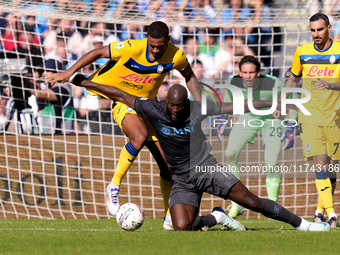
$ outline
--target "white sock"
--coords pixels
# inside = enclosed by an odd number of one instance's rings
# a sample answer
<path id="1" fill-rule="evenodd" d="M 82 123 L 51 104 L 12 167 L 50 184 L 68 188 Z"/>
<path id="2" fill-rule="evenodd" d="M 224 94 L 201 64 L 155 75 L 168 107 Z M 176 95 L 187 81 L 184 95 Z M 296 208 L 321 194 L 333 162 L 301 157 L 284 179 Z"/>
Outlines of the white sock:
<path id="1" fill-rule="evenodd" d="M 302 220 L 300 226 L 296 227 L 297 230 L 303 231 L 307 231 L 307 226 L 311 223 L 306 220 L 302 218 L 301 218 Z"/>
<path id="2" fill-rule="evenodd" d="M 329 220 L 334 217 L 337 218 L 338 218 L 336 213 L 330 213 L 328 216 L 328 220 Z"/>
<path id="3" fill-rule="evenodd" d="M 316 209 L 315 214 L 316 217 L 318 214 L 322 214 L 323 216 L 324 212 L 320 211 L 321 210 Z"/>
<path id="4" fill-rule="evenodd" d="M 170 215 L 166 215 L 164 219 L 165 222 L 171 222 L 172 220 Z"/>
<path id="5" fill-rule="evenodd" d="M 214 211 L 210 214 L 213 215 L 215 217 L 216 223 L 217 224 L 221 224 L 223 221 L 223 216 L 224 216 L 222 212 L 216 211 Z"/>

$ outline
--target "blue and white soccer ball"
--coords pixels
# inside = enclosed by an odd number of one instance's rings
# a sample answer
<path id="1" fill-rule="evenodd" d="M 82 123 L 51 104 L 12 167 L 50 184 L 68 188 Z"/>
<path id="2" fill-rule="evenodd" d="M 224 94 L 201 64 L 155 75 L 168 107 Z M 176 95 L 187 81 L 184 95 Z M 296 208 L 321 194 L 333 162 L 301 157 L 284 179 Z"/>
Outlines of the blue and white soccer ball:
<path id="1" fill-rule="evenodd" d="M 143 224 L 145 216 L 143 210 L 137 205 L 133 203 L 127 203 L 120 206 L 120 207 L 116 217 L 117 224 L 123 229 L 129 231 L 133 231 L 139 229 Z"/>

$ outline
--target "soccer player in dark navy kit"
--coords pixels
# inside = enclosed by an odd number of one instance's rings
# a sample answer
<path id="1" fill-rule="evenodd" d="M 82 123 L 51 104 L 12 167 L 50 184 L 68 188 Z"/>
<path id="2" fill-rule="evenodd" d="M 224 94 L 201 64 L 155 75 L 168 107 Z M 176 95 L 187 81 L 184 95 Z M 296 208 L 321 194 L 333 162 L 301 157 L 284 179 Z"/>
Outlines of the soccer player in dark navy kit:
<path id="1" fill-rule="evenodd" d="M 137 113 L 142 114 L 147 117 L 155 130 L 169 167 L 173 173 L 174 184 L 170 196 L 170 209 L 174 230 L 200 230 L 205 227 L 209 228 L 217 224 L 221 224 L 233 230 L 246 230 L 240 222 L 229 217 L 221 207 L 214 208 L 212 213 L 205 216 L 198 216 L 202 193 L 206 192 L 220 197 L 224 199 L 230 199 L 248 209 L 261 213 L 267 217 L 288 223 L 299 230 L 304 231 L 329 231 L 330 227 L 327 223 L 316 223 L 310 222 L 292 213 L 274 201 L 260 198 L 251 192 L 234 176 L 226 170 L 222 171 L 210 171 L 223 168 L 211 154 L 211 147 L 201 128 L 201 123 L 207 116 L 201 114 L 201 102 L 189 101 L 186 89 L 181 85 L 173 85 L 169 90 L 166 101 L 159 101 L 133 96 L 118 89 L 92 82 L 81 75 L 77 75 L 73 81 L 74 84 L 95 90 L 116 101 L 122 102 L 135 109 Z M 207 115 L 216 115 L 223 113 L 231 113 L 233 109 L 231 102 L 216 106 L 212 103 L 207 102 Z M 253 101 L 255 108 L 269 107 L 273 103 L 266 101 Z M 248 107 L 245 103 L 245 110 L 249 111 Z"/>

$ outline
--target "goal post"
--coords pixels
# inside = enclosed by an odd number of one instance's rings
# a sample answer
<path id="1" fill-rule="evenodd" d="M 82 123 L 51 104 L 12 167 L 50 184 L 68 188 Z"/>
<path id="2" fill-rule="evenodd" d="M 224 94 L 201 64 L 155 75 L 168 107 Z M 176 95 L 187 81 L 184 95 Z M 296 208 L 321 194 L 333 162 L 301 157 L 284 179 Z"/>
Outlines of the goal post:
<path id="1" fill-rule="evenodd" d="M 258 18 L 252 8 L 246 21 L 222 21 L 228 7 L 221 1 L 213 1 L 212 6 L 182 6 L 179 1 L 139 1 L 141 5 L 128 6 L 122 1 L 36 1 L 0 0 L 0 75 L 1 83 L 0 128 L 0 219 L 38 218 L 47 219 L 110 218 L 105 206 L 106 187 L 112 177 L 122 148 L 128 141 L 113 121 L 109 101 L 90 97 L 84 91 L 73 88 L 72 94 L 75 111 L 71 119 L 75 124 L 72 134 L 45 134 L 41 126 L 41 111 L 31 108 L 27 94 L 43 81 L 29 76 L 30 71 L 38 71 L 40 66 L 47 67 L 46 59 L 57 59 L 67 69 L 85 53 L 101 45 L 126 39 L 146 37 L 145 28 L 154 20 L 164 20 L 170 27 L 172 41 L 186 53 L 190 62 L 195 63 L 199 58 L 204 64 L 205 79 L 222 86 L 228 77 L 235 72 L 235 67 L 243 54 L 253 53 L 261 60 L 263 72 L 275 75 L 282 79 L 291 65 L 296 47 L 311 41 L 308 25 L 308 20 L 313 8 L 325 8 L 332 14 L 332 26 L 337 29 L 339 23 L 333 1 L 324 1 L 321 7 L 318 1 L 288 1 L 274 0 L 269 7 L 270 17 L 264 11 Z M 300 137 L 297 133 L 294 148 L 280 153 L 279 166 L 295 167 L 295 171 L 281 172 L 282 180 L 279 203 L 301 216 L 311 217 L 316 207 L 318 197 L 313 175 L 305 171 Z M 159 183 L 159 170 L 148 149 L 142 149 L 122 183 L 120 194 L 120 203 L 131 202 L 139 204 L 149 218 L 164 218 L 163 204 Z M 253 144 L 245 146 L 239 160 L 240 165 L 257 167 L 264 164 L 264 150 L 260 133 Z M 228 129 L 221 144 L 217 139 L 216 130 L 209 118 L 204 124 L 203 129 L 213 146 L 213 153 L 221 164 L 225 162 L 224 152 L 228 141 Z M 259 196 L 266 197 L 265 174 L 243 173 L 241 179 L 250 190 Z M 230 202 L 205 194 L 202 201 L 201 214 L 209 213 L 214 206 L 222 206 L 226 209 Z M 104 63 L 99 61 L 80 71 L 87 76 Z M 171 84 L 185 82 L 173 71 L 166 80 Z M 218 61 L 210 50 L 214 47 L 223 50 Z M 340 205 L 339 194 L 336 190 L 334 197 L 336 208 Z M 257 218 L 258 214 L 246 211 L 245 218 Z M 179 2 L 175 7 L 168 6 L 169 2 Z M 250 6 L 250 1 L 245 1 L 246 7 Z M 223 98 L 223 90 L 218 90 Z"/>

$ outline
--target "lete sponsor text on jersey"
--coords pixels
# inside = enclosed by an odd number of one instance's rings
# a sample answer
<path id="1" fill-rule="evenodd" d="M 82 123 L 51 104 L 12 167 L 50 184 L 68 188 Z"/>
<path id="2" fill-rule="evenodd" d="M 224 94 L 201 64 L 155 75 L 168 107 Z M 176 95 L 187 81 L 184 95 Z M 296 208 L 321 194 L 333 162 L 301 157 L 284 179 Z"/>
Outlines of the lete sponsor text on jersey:
<path id="1" fill-rule="evenodd" d="M 150 75 L 145 76 L 147 77 L 140 76 L 137 74 L 134 73 L 123 76 L 119 76 L 119 78 L 123 79 L 123 80 L 132 82 L 137 83 L 147 83 L 151 84 L 155 82 L 156 80 L 156 78 L 151 78 Z"/>
<path id="2" fill-rule="evenodd" d="M 333 76 L 335 71 L 334 69 L 329 69 L 326 65 L 325 68 L 320 68 L 316 65 L 312 65 L 314 66 L 310 67 L 309 72 L 305 75 L 308 77 L 331 77 Z"/>

